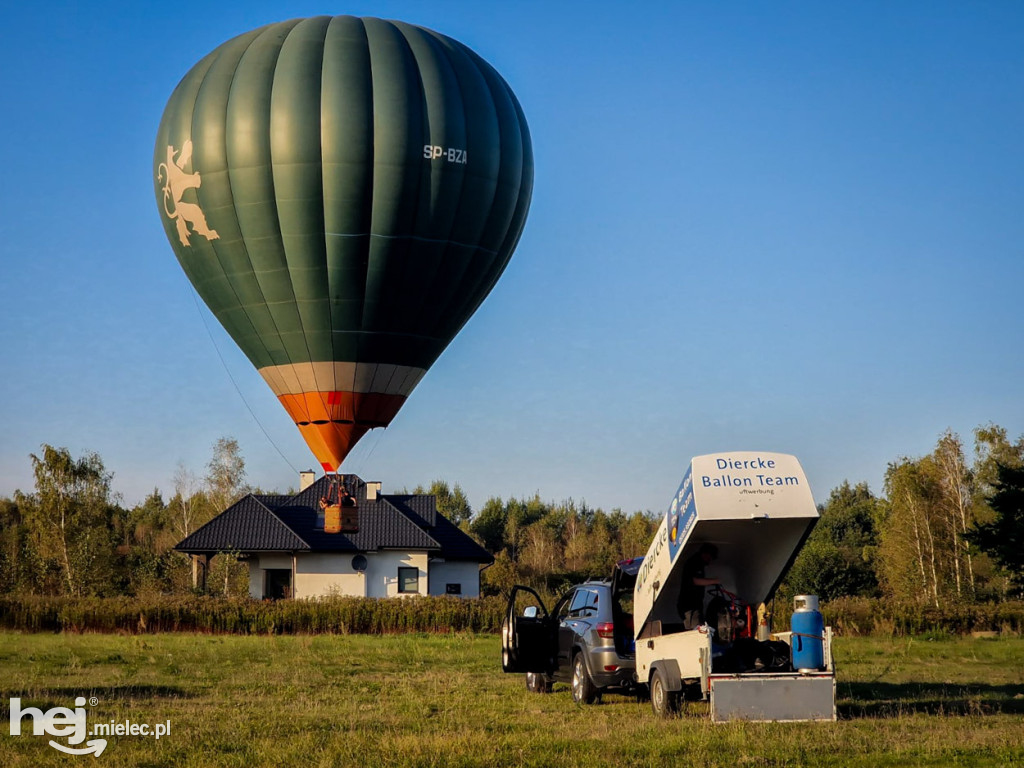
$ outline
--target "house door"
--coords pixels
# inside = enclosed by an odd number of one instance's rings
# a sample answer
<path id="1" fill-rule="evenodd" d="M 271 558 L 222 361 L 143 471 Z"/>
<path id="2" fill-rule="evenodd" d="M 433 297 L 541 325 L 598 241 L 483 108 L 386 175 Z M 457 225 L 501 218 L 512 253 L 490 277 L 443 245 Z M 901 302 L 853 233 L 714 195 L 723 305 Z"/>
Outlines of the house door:
<path id="1" fill-rule="evenodd" d="M 290 569 L 266 569 L 265 574 L 265 597 L 272 599 L 285 599 L 292 597 L 291 578 L 292 574 Z"/>

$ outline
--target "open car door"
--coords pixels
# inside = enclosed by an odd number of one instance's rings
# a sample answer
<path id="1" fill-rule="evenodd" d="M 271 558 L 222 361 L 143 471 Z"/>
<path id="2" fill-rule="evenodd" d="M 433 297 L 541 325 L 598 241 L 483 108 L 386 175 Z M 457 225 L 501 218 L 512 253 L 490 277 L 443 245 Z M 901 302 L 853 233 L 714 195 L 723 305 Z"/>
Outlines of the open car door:
<path id="1" fill-rule="evenodd" d="M 533 672 L 538 673 L 549 673 L 554 670 L 558 649 L 558 628 L 557 619 L 550 615 L 538 594 L 528 586 L 515 585 L 510 595 L 502 625 L 502 670 L 507 673 Z"/>
<path id="2" fill-rule="evenodd" d="M 614 639 L 617 652 L 622 656 L 632 657 L 635 652 L 633 604 L 634 590 L 638 574 L 644 560 L 643 556 L 620 561 L 614 566 L 612 574 L 612 584 Z"/>

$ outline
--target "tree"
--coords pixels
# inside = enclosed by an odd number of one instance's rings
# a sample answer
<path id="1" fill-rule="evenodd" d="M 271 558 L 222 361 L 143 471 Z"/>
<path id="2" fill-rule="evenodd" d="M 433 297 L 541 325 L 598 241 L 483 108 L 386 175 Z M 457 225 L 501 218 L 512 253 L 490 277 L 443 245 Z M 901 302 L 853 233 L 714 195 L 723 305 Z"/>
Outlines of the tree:
<path id="1" fill-rule="evenodd" d="M 428 489 L 418 486 L 414 489 L 413 493 L 418 495 L 423 494 L 434 496 L 437 510 L 458 527 L 471 520 L 473 513 L 468 500 L 461 486 L 457 483 L 451 488 L 445 480 L 436 479 L 432 482 Z"/>
<path id="2" fill-rule="evenodd" d="M 937 509 L 941 493 L 934 462 L 927 459 L 912 460 L 905 458 L 889 465 L 885 479 L 887 501 L 879 525 L 878 575 L 884 592 L 891 597 L 932 602 L 938 608 L 941 595 L 946 591 L 944 574 L 940 566 L 944 558 L 946 548 L 940 534 Z"/>
<path id="3" fill-rule="evenodd" d="M 175 494 L 170 504 L 172 525 L 180 540 L 189 536 L 197 526 L 198 511 L 196 501 L 196 494 L 199 487 L 199 482 L 194 473 L 187 469 L 182 462 L 179 462 L 173 477 L 174 489 Z"/>
<path id="4" fill-rule="evenodd" d="M 524 542 L 521 548 L 519 562 L 523 569 L 537 582 L 558 571 L 562 565 L 562 547 L 558 539 L 557 531 L 542 520 L 527 527 L 524 537 Z"/>
<path id="5" fill-rule="evenodd" d="M 933 455 L 938 473 L 938 480 L 941 491 L 941 515 L 951 542 L 951 560 L 956 591 L 958 598 L 974 596 L 975 585 L 973 559 L 970 549 L 970 543 L 964 536 L 973 524 L 973 476 L 965 462 L 962 443 L 958 435 L 948 429 L 940 438 Z"/>
<path id="6" fill-rule="evenodd" d="M 988 503 L 996 515 L 992 521 L 978 526 L 969 536 L 981 549 L 989 553 L 999 564 L 1010 572 L 1013 581 L 1018 589 L 1024 589 L 1024 467 L 998 464 L 996 477 Z"/>
<path id="7" fill-rule="evenodd" d="M 17 500 L 6 498 L 0 498 L 0 593 L 13 594 L 16 590 L 35 592 L 44 581 L 41 577 L 38 559 L 29 539 L 27 528 L 24 523 L 22 510 Z"/>
<path id="8" fill-rule="evenodd" d="M 1024 437 L 1019 438 L 1016 442 L 1011 443 L 1008 438 L 1006 429 L 994 424 L 989 424 L 975 429 L 975 458 L 972 469 L 974 480 L 973 517 L 979 524 L 990 522 L 995 518 L 989 502 L 996 488 L 1000 467 L 1009 468 L 1024 468 Z"/>
<path id="9" fill-rule="evenodd" d="M 470 532 L 478 537 L 485 549 L 494 555 L 505 548 L 505 531 L 507 515 L 505 504 L 499 497 L 491 497 L 473 519 L 470 525 Z"/>
<path id="10" fill-rule="evenodd" d="M 644 556 L 651 544 L 655 533 L 660 523 L 660 517 L 656 517 L 640 512 L 635 512 L 619 530 L 619 559 L 625 559 L 635 557 Z"/>
<path id="11" fill-rule="evenodd" d="M 877 593 L 878 585 L 874 564 L 877 541 L 875 522 L 879 514 L 879 502 L 864 482 L 852 487 L 845 480 L 840 486 L 832 490 L 829 499 L 822 507 L 819 521 L 797 558 L 786 579 L 787 586 L 793 594 L 805 593 L 816 594 L 825 601 L 842 596 L 871 596 Z"/>
<path id="12" fill-rule="evenodd" d="M 229 437 L 221 437 L 214 444 L 212 457 L 207 466 L 207 473 L 205 480 L 207 494 L 215 514 L 225 510 L 247 492 L 245 464 L 237 440 Z"/>
<path id="13" fill-rule="evenodd" d="M 523 546 L 527 529 L 546 515 L 548 509 L 540 499 L 538 494 L 530 500 L 510 499 L 505 506 L 505 518 L 504 539 L 505 545 L 510 551 L 510 555 L 513 561 L 519 561 L 521 547 Z"/>
<path id="14" fill-rule="evenodd" d="M 41 456 L 31 455 L 35 480 L 35 494 L 24 498 L 25 519 L 39 554 L 55 564 L 61 576 L 61 592 L 74 595 L 93 593 L 109 587 L 113 557 L 113 538 L 111 529 L 110 486 L 112 475 L 107 472 L 100 457 L 94 453 L 88 453 L 79 459 L 74 459 L 66 448 L 56 448 L 44 444 Z"/>
<path id="15" fill-rule="evenodd" d="M 493 564 L 482 572 L 481 588 L 484 595 L 509 594 L 513 586 L 521 581 L 517 564 L 509 557 L 507 552 L 502 551 L 497 555 Z"/>
<path id="16" fill-rule="evenodd" d="M 1012 457 L 1024 453 L 1008 443 L 1004 430 L 994 425 L 975 430 L 977 460 L 972 467 L 967 466 L 960 437 L 949 429 L 941 435 L 932 453 L 920 459 L 904 459 L 890 466 L 886 476 L 887 503 L 880 527 L 879 572 L 886 594 L 896 597 L 927 600 L 938 606 L 941 600 L 973 600 L 977 596 L 980 577 L 982 587 L 992 589 L 992 562 L 987 558 L 975 559 L 980 555 L 972 546 L 972 529 L 992 518 L 985 495 L 979 489 L 990 489 L 996 457 Z"/>

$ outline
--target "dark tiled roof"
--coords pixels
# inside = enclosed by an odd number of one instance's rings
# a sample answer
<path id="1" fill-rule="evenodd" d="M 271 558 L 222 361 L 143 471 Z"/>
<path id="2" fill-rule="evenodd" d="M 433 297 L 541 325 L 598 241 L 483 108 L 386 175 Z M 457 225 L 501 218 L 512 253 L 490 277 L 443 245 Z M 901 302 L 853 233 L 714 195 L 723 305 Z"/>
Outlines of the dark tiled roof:
<path id="1" fill-rule="evenodd" d="M 309 550 L 309 545 L 265 505 L 258 497 L 247 495 L 178 544 L 175 549 L 192 552 L 238 551 L 276 551 Z"/>
<path id="2" fill-rule="evenodd" d="M 288 526 L 301 534 L 314 551 L 370 551 L 382 549 L 404 549 L 435 550 L 440 548 L 440 544 L 408 518 L 401 514 L 394 506 L 379 498 L 374 501 L 367 501 L 363 497 L 358 504 L 359 532 L 332 534 L 317 528 L 317 509 L 307 505 L 291 504 L 278 508 L 277 513 Z"/>
<path id="3" fill-rule="evenodd" d="M 254 494 L 264 505 L 271 509 L 274 509 L 290 502 L 294 497 L 290 495 L 264 494 L 260 494 Z"/>
<path id="4" fill-rule="evenodd" d="M 455 559 L 478 560 L 490 563 L 493 559 L 487 551 L 436 510 L 436 497 L 432 495 L 389 495 L 385 497 L 408 517 L 429 530 L 430 534 L 440 545 L 445 557 Z"/>
<path id="5" fill-rule="evenodd" d="M 491 563 L 494 558 L 481 546 L 442 515 L 437 514 L 437 526 L 431 530 L 431 536 L 440 543 L 443 557 L 454 560 L 470 560 Z"/>
<path id="6" fill-rule="evenodd" d="M 446 559 L 491 562 L 493 557 L 436 511 L 434 496 L 382 495 L 371 501 L 367 500 L 366 485 L 360 478 L 349 474 L 350 491 L 358 502 L 359 532 L 330 534 L 317 527 L 319 500 L 329 492 L 329 478 L 321 478 L 307 489 L 292 496 L 272 495 L 247 496 L 194 534 L 178 544 L 176 549 L 188 552 L 295 550 L 330 552 L 374 551 L 383 549 L 424 550 Z M 233 542 L 246 542 L 246 547 Z M 291 536 L 281 536 L 282 530 Z"/>
<path id="7" fill-rule="evenodd" d="M 431 528 L 437 524 L 438 514 L 436 507 L 436 497 L 432 495 L 387 495 L 387 500 L 404 514 L 422 527 Z"/>

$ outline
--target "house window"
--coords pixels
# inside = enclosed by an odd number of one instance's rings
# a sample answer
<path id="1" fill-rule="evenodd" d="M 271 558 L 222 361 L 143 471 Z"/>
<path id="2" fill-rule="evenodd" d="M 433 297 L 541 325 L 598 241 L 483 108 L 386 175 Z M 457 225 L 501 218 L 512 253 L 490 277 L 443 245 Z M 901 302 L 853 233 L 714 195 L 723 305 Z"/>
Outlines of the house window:
<path id="1" fill-rule="evenodd" d="M 453 595 L 461 595 L 461 584 L 457 583 L 446 583 L 446 594 Z"/>
<path id="2" fill-rule="evenodd" d="M 410 567 L 398 567 L 398 589 L 399 593 L 419 593 L 419 588 L 418 586 L 419 572 L 418 568 Z"/>

